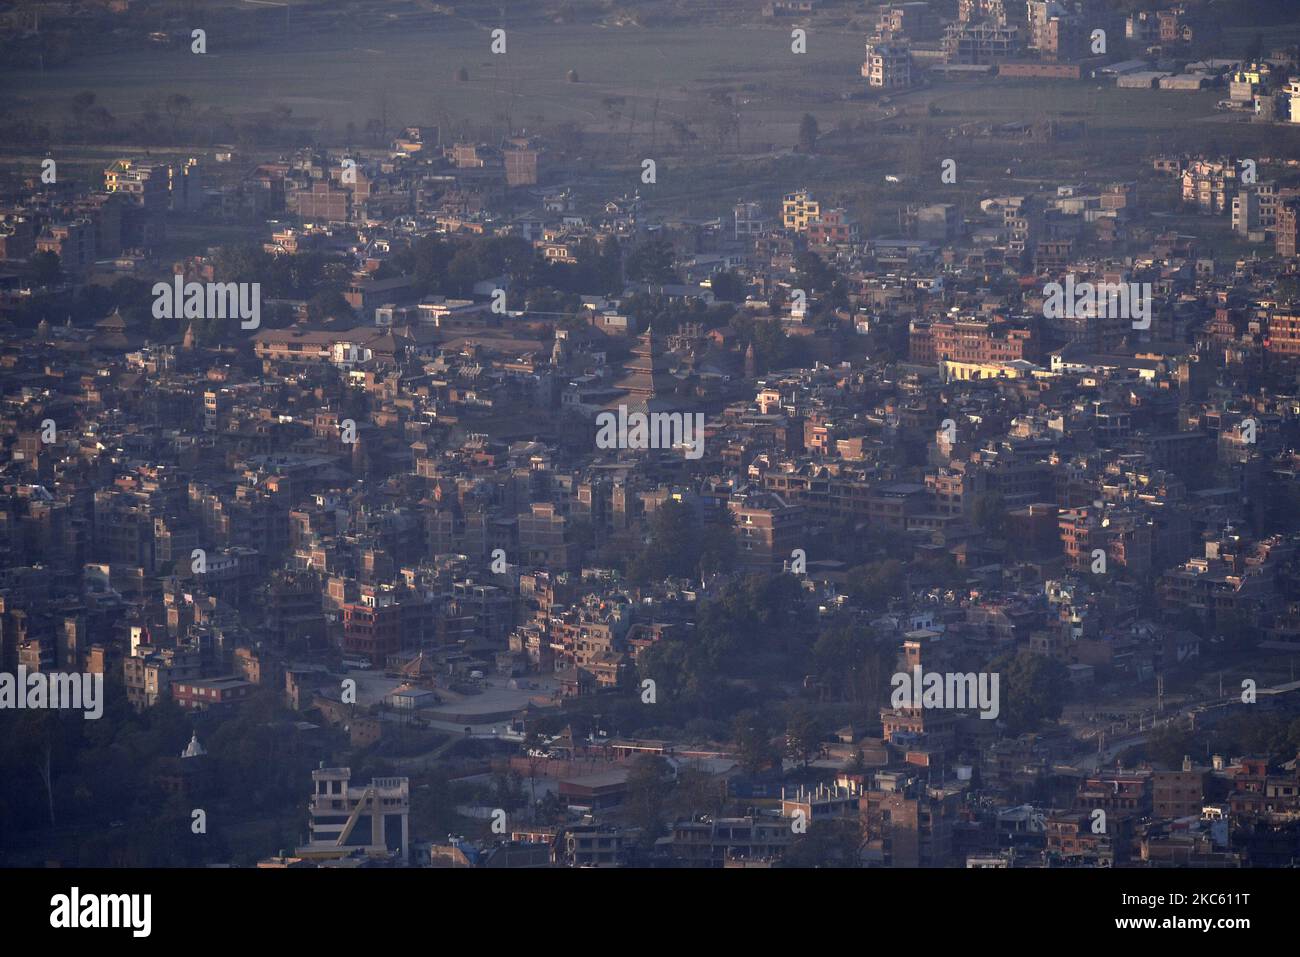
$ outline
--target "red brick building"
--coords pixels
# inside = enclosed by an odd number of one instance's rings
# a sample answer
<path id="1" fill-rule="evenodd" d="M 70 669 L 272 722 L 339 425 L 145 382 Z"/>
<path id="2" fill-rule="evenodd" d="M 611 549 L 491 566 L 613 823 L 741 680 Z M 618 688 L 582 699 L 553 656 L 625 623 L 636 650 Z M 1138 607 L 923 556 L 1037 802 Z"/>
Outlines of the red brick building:
<path id="1" fill-rule="evenodd" d="M 1007 362 L 1021 360 L 1036 361 L 1039 355 L 1039 344 L 1036 331 L 1031 328 L 1016 328 L 1004 321 L 962 320 L 945 320 L 912 323 L 909 340 L 909 360 L 918 363 L 936 363 L 947 360 L 963 362 Z"/>
<path id="2" fill-rule="evenodd" d="M 185 680 L 174 682 L 171 687 L 173 697 L 182 709 L 192 711 L 206 711 L 233 707 L 249 696 L 255 685 L 234 675 L 214 678 Z"/>
<path id="3" fill-rule="evenodd" d="M 1294 200 L 1289 200 L 1278 205 L 1275 239 L 1275 253 L 1281 257 L 1295 257 L 1297 248 L 1298 228 L 1300 226 L 1300 201 Z"/>
<path id="4" fill-rule="evenodd" d="M 384 666 L 389 655 L 400 653 L 401 647 L 401 607 L 396 604 L 354 604 L 343 605 L 344 625 L 343 647 L 345 654 L 367 656 L 377 668 Z"/>

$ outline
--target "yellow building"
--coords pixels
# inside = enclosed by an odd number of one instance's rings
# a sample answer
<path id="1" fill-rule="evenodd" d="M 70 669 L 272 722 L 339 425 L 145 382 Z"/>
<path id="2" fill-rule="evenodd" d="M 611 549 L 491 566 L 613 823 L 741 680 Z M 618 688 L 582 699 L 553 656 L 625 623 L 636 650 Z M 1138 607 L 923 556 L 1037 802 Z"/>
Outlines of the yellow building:
<path id="1" fill-rule="evenodd" d="M 783 224 L 785 228 L 798 232 L 805 232 L 809 224 L 820 220 L 820 204 L 806 189 L 785 195 L 783 202 Z"/>
<path id="2" fill-rule="evenodd" d="M 1027 361 L 1023 360 L 984 362 L 945 360 L 943 364 L 944 377 L 945 381 L 966 381 L 984 379 L 1014 379 L 1032 376 L 1042 369 Z"/>
<path id="3" fill-rule="evenodd" d="M 122 159 L 113 162 L 104 172 L 105 192 L 122 194 L 131 198 L 137 205 L 150 210 L 162 210 L 168 208 L 171 170 L 166 164 L 142 163 L 132 159 Z"/>

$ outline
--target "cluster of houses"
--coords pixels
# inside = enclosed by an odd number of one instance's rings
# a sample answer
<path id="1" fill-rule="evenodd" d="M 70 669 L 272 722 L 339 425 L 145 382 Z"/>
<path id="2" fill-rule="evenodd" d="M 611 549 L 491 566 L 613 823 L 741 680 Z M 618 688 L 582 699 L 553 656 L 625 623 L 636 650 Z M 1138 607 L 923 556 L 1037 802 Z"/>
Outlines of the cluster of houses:
<path id="1" fill-rule="evenodd" d="M 265 866 L 404 861 L 434 866 L 772 866 L 800 854 L 800 824 L 847 823 L 855 838 L 838 862 L 875 866 L 1282 865 L 1300 860 L 1300 779 L 1293 753 L 1124 758 L 1155 728 L 1201 733 L 1248 718 L 1294 716 L 1300 687 L 1275 676 L 1300 645 L 1297 259 L 1300 200 L 1292 161 L 1214 156 L 1152 158 L 1152 176 L 991 192 L 971 209 L 939 201 L 907 205 L 896 232 L 877 236 L 806 186 L 743 199 L 727 217 L 664 216 L 633 190 L 594 195 L 550 177 L 544 140 L 443 144 L 437 128 L 409 127 L 384 151 L 305 150 L 267 162 L 231 156 L 112 164 L 94 189 L 33 179 L 0 200 L 0 671 L 119 674 L 136 710 L 175 700 L 201 728 L 268 692 L 298 716 L 291 732 L 360 751 L 412 733 L 486 742 L 485 752 L 447 759 L 460 781 L 513 773 L 533 790 L 506 829 L 444 840 L 411 833 L 409 781 L 397 775 L 355 786 L 346 767 L 315 773 L 311 839 Z M 1128 700 L 1027 730 L 965 710 L 874 704 L 795 759 L 753 764 L 724 733 L 679 729 L 672 740 L 574 730 L 574 716 L 644 697 L 647 658 L 661 642 L 693 643 L 708 605 L 738 579 L 784 575 L 795 581 L 789 613 L 815 635 L 848 622 L 906 669 L 970 672 L 1015 655 L 1059 664 L 1070 701 Z M 277 265 L 329 260 L 339 293 L 322 316 L 315 295 L 268 297 L 260 328 L 211 330 L 186 317 L 162 327 L 125 308 L 84 321 L 25 321 L 41 303 L 129 278 L 224 282 L 222 252 L 162 259 L 168 224 L 256 214 L 255 246 Z M 950 65 L 1004 64 L 1025 41 L 1045 65 L 1074 57 L 1096 12 L 1082 4 L 1030 1 L 1025 33 L 1000 0 L 961 0 L 958 23 L 943 26 L 924 2 L 885 5 L 863 72 L 874 87 L 901 89 L 922 44 L 935 44 Z M 465 256 L 490 239 L 514 240 L 552 270 L 612 264 L 590 290 L 524 290 L 507 270 L 432 294 L 410 258 L 431 240 Z M 657 579 L 631 573 L 661 515 L 679 511 L 731 544 L 727 566 Z M 649 756 L 671 787 L 703 778 L 710 796 L 651 835 L 628 811 Z M 699 414 L 699 445 L 595 441 L 599 416 Z M 1191 211 L 1225 219 L 1256 254 L 1230 257 L 1151 214 L 1159 189 Z M 1178 6 L 1131 15 L 1114 30 L 1162 55 L 1193 40 L 1196 23 Z M 1199 689 L 1165 706 L 1164 680 L 1187 679 L 1209 658 L 1227 669 L 1262 668 L 1258 695 Z M 1050 287 L 1131 289 L 1133 310 L 1052 308 Z M 789 674 L 785 696 L 828 713 L 851 706 L 824 675 Z M 1228 72 L 1234 102 L 1266 95 L 1282 68 L 1265 60 Z M 904 586 L 884 595 L 861 588 L 863 569 L 884 559 L 902 565 Z M 167 786 L 209 787 L 197 738 Z M 626 268 L 648 249 L 664 261 L 656 278 Z M 771 17 L 815 13 L 813 0 L 771 4 Z M 59 276 L 33 277 L 42 253 L 57 258 Z M 464 808 L 467 823 L 495 818 L 487 805 Z M 559 812 L 538 817 L 539 791 Z"/>

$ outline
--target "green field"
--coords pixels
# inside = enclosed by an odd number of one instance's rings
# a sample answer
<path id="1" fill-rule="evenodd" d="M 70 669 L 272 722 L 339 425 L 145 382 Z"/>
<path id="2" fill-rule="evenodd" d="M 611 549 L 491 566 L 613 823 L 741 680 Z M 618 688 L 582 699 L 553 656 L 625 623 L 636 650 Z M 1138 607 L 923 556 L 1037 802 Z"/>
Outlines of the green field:
<path id="1" fill-rule="evenodd" d="M 495 141 L 513 129 L 541 132 L 566 155 L 555 175 L 583 181 L 587 198 L 638 188 L 640 158 L 654 156 L 660 168 L 659 184 L 642 191 L 653 205 L 704 215 L 724 213 L 735 200 L 811 184 L 831 201 L 888 223 L 901 202 L 934 198 L 938 160 L 957 159 L 960 181 L 944 195 L 964 205 L 992 191 L 1029 188 L 1105 172 L 1109 178 L 1140 176 L 1154 153 L 1175 152 L 1260 156 L 1300 154 L 1300 128 L 1246 123 L 1214 109 L 1226 91 L 1119 90 L 1108 83 L 983 79 L 934 83 L 893 97 L 887 105 L 868 97 L 859 73 L 865 35 L 853 31 L 809 30 L 807 54 L 791 54 L 788 27 L 657 27 L 537 24 L 507 26 L 507 53 L 491 54 L 490 25 L 448 18 L 443 25 L 384 30 L 358 21 L 355 29 L 268 35 L 254 43 L 248 37 L 209 35 L 207 55 L 192 55 L 186 46 L 148 46 L 131 55 L 89 55 L 47 72 L 0 70 L 0 85 L 10 92 L 7 113 L 38 118 L 52 128 L 56 146 L 74 94 L 90 89 L 119 122 L 128 124 L 174 93 L 193 102 L 188 121 L 198 130 L 212 110 L 228 118 L 255 118 L 299 132 L 293 141 L 356 146 L 368 122 L 379 120 L 387 131 L 414 124 L 441 126 L 445 137 Z M 1046 119 L 1082 124 L 1083 134 L 1047 143 L 988 134 L 988 127 Z M 814 113 L 823 132 L 852 127 L 837 139 L 826 137 L 819 156 L 791 155 L 803 114 Z M 739 128 L 729 135 L 718 132 L 719 117 L 733 110 Z M 885 173 L 908 174 L 904 187 L 883 186 Z M 175 140 L 155 147 L 177 153 L 187 147 Z"/>
<path id="2" fill-rule="evenodd" d="M 849 34 L 816 35 L 809 40 L 813 52 L 800 56 L 790 53 L 788 32 L 766 29 L 677 28 L 656 30 L 575 25 L 509 29 L 506 54 L 492 55 L 488 30 L 461 25 L 451 29 L 396 32 L 379 30 L 348 35 L 311 35 L 289 45 L 279 42 L 223 49 L 219 37 L 209 37 L 207 55 L 194 55 L 185 47 L 150 48 L 135 56 L 87 56 L 60 70 L 0 73 L 0 79 L 25 108 L 46 117 L 66 111 L 69 99 L 81 89 L 93 90 L 112 113 L 126 119 L 140 112 L 140 102 L 179 93 L 192 98 L 197 112 L 213 106 L 232 113 L 262 111 L 279 104 L 292 109 L 294 121 L 316 120 L 323 130 L 341 130 L 349 121 L 360 127 L 385 110 L 391 123 L 490 124 L 505 116 L 515 125 L 544 126 L 573 121 L 592 131 L 650 130 L 651 123 L 697 119 L 700 98 L 710 87 L 755 85 L 756 120 L 820 100 L 819 86 L 838 98 L 839 91 L 858 88 L 863 39 Z M 627 100 L 613 111 L 602 101 L 620 95 Z M 456 80 L 462 66 L 470 73 L 468 83 Z M 578 71 L 577 83 L 567 80 L 570 69 Z"/>
<path id="3" fill-rule="evenodd" d="M 509 127 L 542 130 L 571 122 L 587 133 L 668 147 L 672 121 L 690 123 L 707 143 L 714 89 L 731 93 L 741 114 L 740 151 L 762 151 L 791 145 L 803 112 L 815 112 L 825 131 L 843 119 L 880 118 L 874 102 L 843 98 L 865 90 L 859 71 L 865 37 L 855 32 L 811 30 L 808 54 L 791 54 L 787 28 L 639 27 L 533 25 L 507 28 L 507 53 L 492 55 L 488 26 L 448 19 L 446 28 L 376 29 L 267 37 L 254 44 L 243 37 L 209 35 L 207 55 L 192 55 L 186 46 L 146 47 L 132 54 L 88 55 L 48 72 L 0 70 L 0 82 L 10 94 L 8 111 L 57 122 L 77 92 L 90 89 L 121 122 L 140 116 L 143 102 L 159 103 L 175 92 L 191 98 L 195 116 L 213 108 L 233 117 L 276 113 L 282 122 L 313 131 L 320 142 L 342 142 L 349 124 L 361 130 L 370 119 L 385 118 L 387 125 L 436 124 L 449 131 L 504 131 Z M 1199 126 L 1225 123 L 1213 109 L 1222 92 L 1183 93 L 1121 90 L 1091 82 L 982 80 L 938 85 L 896 97 L 902 115 L 922 116 L 932 101 L 944 112 L 937 125 L 983 119 L 997 123 L 1051 116 L 1086 120 L 1090 128 L 1146 137 L 1154 133 L 1194 134 Z M 469 80 L 456 78 L 463 67 Z"/>

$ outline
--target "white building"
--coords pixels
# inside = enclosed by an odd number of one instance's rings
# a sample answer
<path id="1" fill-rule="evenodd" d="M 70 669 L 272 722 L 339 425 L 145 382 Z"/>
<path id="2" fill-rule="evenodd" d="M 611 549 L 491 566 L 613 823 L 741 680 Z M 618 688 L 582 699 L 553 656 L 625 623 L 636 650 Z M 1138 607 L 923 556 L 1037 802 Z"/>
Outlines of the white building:
<path id="1" fill-rule="evenodd" d="M 407 860 L 409 851 L 409 779 L 405 777 L 376 777 L 367 786 L 350 785 L 351 768 L 321 768 L 312 772 L 314 791 L 309 807 L 310 842 L 296 851 L 298 857 L 320 859 L 342 858 L 357 852 L 382 857 L 398 853 L 402 861 Z"/>
<path id="2" fill-rule="evenodd" d="M 734 238 L 738 240 L 759 235 L 766 231 L 769 225 L 763 214 L 761 204 L 754 202 L 743 202 L 735 205 L 733 210 L 734 222 Z"/>
<path id="3" fill-rule="evenodd" d="M 1242 236 L 1248 236 L 1251 231 L 1260 228 L 1260 202 L 1259 197 L 1254 191 L 1236 194 L 1232 199 L 1231 218 L 1232 231 Z"/>
<path id="4" fill-rule="evenodd" d="M 1284 95 L 1288 103 L 1288 118 L 1291 123 L 1300 123 L 1300 79 L 1294 79 L 1289 82 L 1284 91 Z"/>

